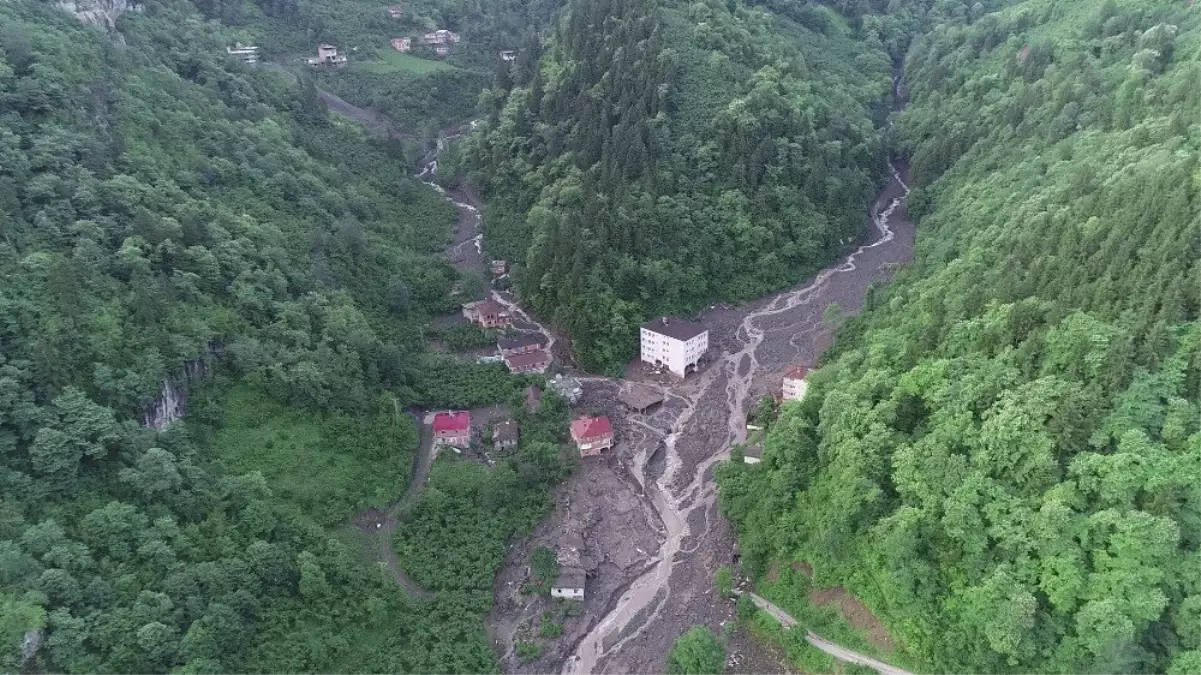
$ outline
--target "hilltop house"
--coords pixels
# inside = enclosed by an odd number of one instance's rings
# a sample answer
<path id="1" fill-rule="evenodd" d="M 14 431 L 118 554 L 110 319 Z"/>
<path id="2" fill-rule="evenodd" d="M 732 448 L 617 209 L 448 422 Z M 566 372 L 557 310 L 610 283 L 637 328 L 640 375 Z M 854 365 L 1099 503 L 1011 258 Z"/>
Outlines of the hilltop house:
<path id="1" fill-rule="evenodd" d="M 708 349 L 708 331 L 702 324 L 668 317 L 663 317 L 642 324 L 640 332 L 641 342 L 641 360 L 645 363 L 658 367 L 665 367 L 670 371 L 680 377 L 685 377 L 690 370 L 695 370 L 701 358 Z"/>
<path id="2" fill-rule="evenodd" d="M 397 51 L 404 53 L 411 52 L 411 38 L 407 37 L 402 38 L 393 38 L 390 42 L 391 46 Z"/>
<path id="3" fill-rule="evenodd" d="M 424 34 L 420 38 L 421 43 L 427 45 L 439 45 L 454 44 L 460 42 L 461 38 L 459 34 L 449 30 L 443 29 L 439 29 L 432 32 Z"/>
<path id="4" fill-rule="evenodd" d="M 493 260 L 490 265 L 492 274 L 495 276 L 503 276 L 507 271 L 507 262 L 504 260 Z"/>
<path id="5" fill-rule="evenodd" d="M 493 446 L 498 450 L 510 449 L 515 448 L 518 444 L 520 436 L 520 430 L 518 421 L 510 419 L 493 424 L 492 433 Z"/>
<path id="6" fill-rule="evenodd" d="M 306 59 L 307 63 L 312 66 L 321 66 L 344 67 L 347 62 L 347 57 L 343 54 L 339 54 L 336 46 L 324 43 L 317 46 L 317 56 Z"/>
<path id="7" fill-rule="evenodd" d="M 571 566 L 562 568 L 558 577 L 551 588 L 551 597 L 563 598 L 577 600 L 583 600 L 585 591 L 586 575 L 585 571 L 579 567 Z"/>
<path id="8" fill-rule="evenodd" d="M 442 57 L 448 56 L 450 52 L 450 48 L 445 45 L 437 45 L 435 48 L 435 55 Z"/>
<path id="9" fill-rule="evenodd" d="M 238 58 L 249 65 L 255 65 L 258 61 L 258 52 L 259 48 L 256 46 L 248 46 L 238 43 L 233 47 L 226 48 L 228 54 Z"/>
<path id="10" fill-rule="evenodd" d="M 499 52 L 500 59 L 505 62 L 511 62 L 516 60 L 517 56 L 517 52 L 513 50 L 505 50 Z"/>
<path id="11" fill-rule="evenodd" d="M 448 446 L 466 448 L 470 446 L 470 411 L 446 411 L 436 413 L 433 420 L 433 447 Z"/>
<path id="12" fill-rule="evenodd" d="M 463 306 L 463 314 L 468 320 L 479 323 L 485 330 L 507 326 L 511 323 L 511 316 L 503 306 L 490 299 L 476 302 L 468 303 Z"/>
<path id="13" fill-rule="evenodd" d="M 573 420 L 570 427 L 571 436 L 582 456 L 596 456 L 601 454 L 604 450 L 611 449 L 614 435 L 611 423 L 607 416 L 594 417 L 586 416 Z"/>
<path id="14" fill-rule="evenodd" d="M 803 366 L 791 366 L 785 373 L 783 377 L 782 393 L 784 401 L 800 401 L 804 398 L 807 388 L 807 381 L 808 369 Z"/>
<path id="15" fill-rule="evenodd" d="M 388 9 L 388 14 L 390 18 L 395 20 L 403 18 L 404 14 L 404 9 L 400 6 L 393 6 Z"/>

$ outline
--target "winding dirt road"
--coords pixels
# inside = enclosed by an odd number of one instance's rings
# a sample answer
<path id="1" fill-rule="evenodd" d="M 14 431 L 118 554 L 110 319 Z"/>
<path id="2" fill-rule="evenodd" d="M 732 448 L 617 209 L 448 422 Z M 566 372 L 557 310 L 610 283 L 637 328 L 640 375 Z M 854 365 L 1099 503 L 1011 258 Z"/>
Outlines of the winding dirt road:
<path id="1" fill-rule="evenodd" d="M 816 633 L 806 630 L 806 640 L 813 646 L 833 657 L 844 662 L 861 665 L 875 669 L 881 675 L 914 675 L 909 672 L 878 660 L 844 648 L 823 638 Z M 799 624 L 793 617 L 776 605 L 754 593 L 747 593 L 755 605 L 767 612 L 786 628 L 794 627 Z"/>

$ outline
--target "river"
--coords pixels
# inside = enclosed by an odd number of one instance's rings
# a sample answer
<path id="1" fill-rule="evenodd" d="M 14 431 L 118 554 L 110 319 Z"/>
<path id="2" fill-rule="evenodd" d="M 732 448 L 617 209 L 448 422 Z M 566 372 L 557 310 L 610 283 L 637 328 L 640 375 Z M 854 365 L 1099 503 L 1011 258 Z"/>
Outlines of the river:
<path id="1" fill-rule="evenodd" d="M 885 279 L 893 267 L 911 260 L 915 230 L 904 206 L 909 193 L 904 162 L 894 159 L 889 165 L 891 177 L 869 209 L 867 241 L 805 283 L 739 307 L 715 307 L 700 317 L 711 329 L 711 343 L 725 347 L 699 374 L 665 389 L 672 403 L 669 414 L 631 415 L 628 421 L 639 429 L 619 461 L 645 490 L 645 507 L 658 522 L 661 543 L 645 571 L 628 585 L 576 644 L 561 666 L 564 674 L 664 672 L 666 653 L 675 638 L 691 625 L 702 624 L 715 629 L 729 617 L 728 609 L 713 596 L 713 575 L 718 566 L 729 563 L 734 539 L 728 523 L 717 511 L 714 466 L 728 458 L 732 446 L 746 440 L 745 415 L 758 396 L 769 391 L 788 364 L 815 365 L 830 341 L 833 327 L 822 319 L 828 306 L 836 303 L 845 317 L 859 313 L 871 283 Z M 484 269 L 480 203 L 469 191 L 445 189 L 435 183 L 439 153 L 464 127 L 443 133 L 423 162 L 417 178 L 442 194 L 460 211 L 454 239 L 447 249 L 448 259 L 461 271 Z M 493 291 L 493 296 L 554 342 L 555 333 L 525 315 L 512 297 Z M 382 125 L 375 115 L 361 121 Z M 902 98 L 899 83 L 894 83 L 898 101 Z M 353 110 L 338 109 L 341 113 L 355 116 Z M 604 384 L 607 378 L 587 378 Z M 399 132 L 385 125 L 391 135 Z"/>

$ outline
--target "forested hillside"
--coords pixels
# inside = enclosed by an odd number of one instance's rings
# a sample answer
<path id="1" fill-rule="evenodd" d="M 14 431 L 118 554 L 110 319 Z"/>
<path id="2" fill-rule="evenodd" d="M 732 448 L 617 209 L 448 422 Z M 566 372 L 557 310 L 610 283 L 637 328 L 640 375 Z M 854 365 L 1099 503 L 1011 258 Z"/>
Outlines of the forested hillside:
<path id="1" fill-rule="evenodd" d="M 396 147 L 372 145 L 358 128 L 329 118 L 311 94 L 283 74 L 246 68 L 223 51 L 235 36 L 182 1 L 156 0 L 119 18 L 120 41 L 45 2 L 18 0 L 0 4 L 0 668 L 17 672 L 26 631 L 42 631 L 26 669 L 36 672 L 490 672 L 496 669 L 480 620 L 489 603 L 473 577 L 430 600 L 413 599 L 337 530 L 358 508 L 390 504 L 403 491 L 418 433 L 404 406 L 495 403 L 522 385 L 496 368 L 478 369 L 429 359 L 420 340 L 428 315 L 448 309 L 454 272 L 434 256 L 448 236 L 455 209 L 416 181 Z M 521 514 L 492 509 L 499 539 L 544 509 L 545 482 L 560 475 L 553 448 L 542 447 L 454 486 L 463 502 L 497 489 Z M 190 363 L 194 378 L 190 415 L 159 434 L 140 425 L 143 408 Z M 482 555 L 471 573 L 489 576 L 500 560 Z"/>
<path id="2" fill-rule="evenodd" d="M 489 248 L 500 257 L 520 262 L 515 281 L 524 300 L 571 336 L 584 366 L 596 369 L 617 367 L 632 355 L 637 324 L 653 312 L 689 312 L 714 299 L 743 300 L 803 279 L 860 236 L 865 224 L 864 207 L 885 170 L 884 124 L 890 87 L 890 61 L 878 30 L 854 28 L 833 9 L 809 2 L 779 3 L 782 13 L 715 0 L 574 0 L 540 57 L 505 73 L 484 97 L 491 118 L 465 151 L 473 180 L 484 187 L 490 203 L 486 223 Z"/>
<path id="3" fill-rule="evenodd" d="M 916 260 L 845 329 L 803 404 L 786 406 L 767 441 L 762 464 L 724 467 L 720 477 L 722 504 L 739 529 L 744 559 L 756 575 L 778 562 L 783 569 L 776 591 L 803 599 L 810 581 L 787 564 L 798 559 L 812 563 L 814 585 L 844 584 L 883 618 L 897 641 L 930 670 L 941 672 L 1197 672 L 1201 667 L 1201 437 L 1198 427 L 1201 374 L 1199 166 L 1201 91 L 1201 21 L 1192 3 L 1145 0 L 1069 2 L 1025 0 L 989 14 L 942 0 L 916 23 L 923 33 L 908 53 L 905 72 L 913 100 L 899 122 L 899 139 L 912 159 L 911 213 L 919 220 Z"/>

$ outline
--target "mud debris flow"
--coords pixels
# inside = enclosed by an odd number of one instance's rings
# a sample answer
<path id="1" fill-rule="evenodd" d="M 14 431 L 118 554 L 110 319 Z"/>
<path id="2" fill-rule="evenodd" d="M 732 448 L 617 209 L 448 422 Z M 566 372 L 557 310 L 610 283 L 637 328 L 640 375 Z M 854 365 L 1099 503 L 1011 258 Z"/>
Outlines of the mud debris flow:
<path id="1" fill-rule="evenodd" d="M 619 443 L 607 459 L 585 463 L 558 493 L 556 510 L 528 540 L 512 547 L 495 585 L 496 605 L 488 626 L 506 672 L 619 673 L 664 671 L 666 655 L 675 637 L 695 623 L 716 629 L 732 618 L 728 604 L 714 601 L 712 578 L 717 566 L 729 563 L 735 536 L 717 511 L 714 465 L 728 458 L 733 445 L 746 441 L 746 413 L 756 397 L 769 393 L 789 363 L 813 366 L 831 339 L 831 327 L 822 320 L 828 305 L 837 304 L 845 317 L 859 313 L 870 284 L 911 258 L 914 232 L 903 205 L 909 192 L 903 163 L 896 159 L 889 164 L 892 178 L 870 210 L 873 238 L 805 284 L 740 307 L 714 306 L 699 318 L 710 328 L 713 351 L 721 354 L 686 382 L 642 382 L 661 391 L 667 399 L 657 412 L 646 414 L 624 413 L 614 397 L 621 380 L 581 375 L 586 407 L 606 409 L 618 427 Z M 566 539 L 579 540 L 591 563 L 583 613 L 537 662 L 522 663 L 513 656 L 517 633 L 542 607 L 519 593 L 526 556 L 535 545 L 560 546 Z M 460 210 L 454 240 L 445 253 L 457 270 L 485 273 L 480 203 L 468 189 L 446 189 L 435 182 L 441 150 L 468 127 L 464 125 L 443 131 L 416 175 Z M 494 291 L 490 294 L 527 327 L 542 332 L 551 347 L 563 340 L 524 311 L 510 294 Z M 745 653 L 747 662 L 779 662 L 780 656 Z M 812 642 L 840 659 L 837 644 Z"/>

